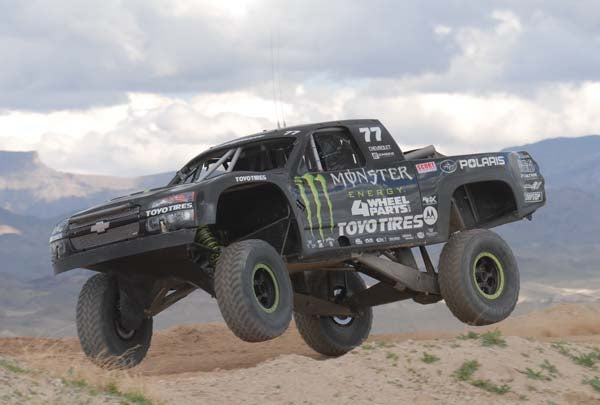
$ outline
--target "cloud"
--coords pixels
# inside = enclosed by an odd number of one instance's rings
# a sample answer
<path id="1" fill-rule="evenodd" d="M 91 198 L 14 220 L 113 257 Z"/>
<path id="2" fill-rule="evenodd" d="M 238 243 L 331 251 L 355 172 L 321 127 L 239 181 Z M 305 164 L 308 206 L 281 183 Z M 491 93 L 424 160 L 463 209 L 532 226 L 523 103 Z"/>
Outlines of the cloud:
<path id="1" fill-rule="evenodd" d="M 107 1 L 100 3 L 65 0 L 20 2 L 0 1 L 3 12 L 0 18 L 0 58 L 4 61 L 0 74 L 0 108 L 44 111 L 113 105 L 125 102 L 129 92 L 168 94 L 175 97 L 206 92 L 225 92 L 245 90 L 270 83 L 273 77 L 272 64 L 286 80 L 302 84 L 321 79 L 339 85 L 373 79 L 406 79 L 433 78 L 430 83 L 416 82 L 436 90 L 462 84 L 466 89 L 487 90 L 501 86 L 520 86 L 549 80 L 598 79 L 600 52 L 596 52 L 600 30 L 583 11 L 566 11 L 561 2 L 545 3 L 544 8 L 518 3 L 492 2 L 485 5 L 454 0 L 439 3 L 380 1 L 373 3 L 351 3 L 340 0 L 325 2 L 309 0 L 303 2 L 259 1 L 244 0 L 226 4 L 195 0 L 166 2 L 157 0 Z"/>
<path id="2" fill-rule="evenodd" d="M 178 169 L 187 161 L 207 148 L 235 137 L 260 131 L 272 126 L 267 119 L 257 116 L 243 115 L 236 111 L 253 102 L 259 103 L 263 101 L 245 93 L 234 93 L 229 95 L 229 99 L 238 101 L 231 104 L 226 112 L 221 109 L 213 110 L 220 96 L 214 95 L 192 99 L 188 101 L 140 94 L 131 95 L 125 118 L 119 121 L 114 127 L 102 132 L 95 130 L 79 135 L 52 132 L 43 134 L 37 141 L 32 144 L 33 149 L 38 150 L 43 161 L 53 167 L 66 171 L 107 174 L 127 177 L 135 175 L 149 174 Z M 212 108 L 204 108 L 208 104 Z"/>
<path id="3" fill-rule="evenodd" d="M 596 132 L 600 125 L 597 107 L 600 103 L 600 82 L 587 82 L 580 85 L 545 85 L 529 98 L 506 93 L 471 94 L 465 93 L 398 93 L 379 96 L 366 87 L 361 90 L 351 87 L 327 91 L 318 86 L 308 86 L 297 92 L 295 102 L 282 105 L 288 125 L 349 118 L 379 118 L 405 150 L 433 143 L 443 153 L 454 154 L 492 151 L 556 136 L 574 136 Z M 211 146 L 241 136 L 276 127 L 271 100 L 257 96 L 250 91 L 201 95 L 187 100 L 132 93 L 128 104 L 115 110 L 117 115 L 124 111 L 126 116 L 106 131 L 91 130 L 84 134 L 46 133 L 29 145 L 40 152 L 42 160 L 52 167 L 67 171 L 108 174 L 123 176 L 142 175 L 177 169 L 194 156 Z M 10 146 L 0 137 L 0 149 Z"/>
<path id="4" fill-rule="evenodd" d="M 596 22 L 600 4 L 588 0 L 571 4 L 556 0 L 541 2 L 500 1 L 466 2 L 459 0 L 436 2 L 378 0 L 373 2 L 244 0 L 217 2 L 205 0 L 148 0 L 81 2 L 69 0 L 14 2 L 0 0 L 0 59 L 0 149 L 38 149 L 44 161 L 61 170 L 127 175 L 173 170 L 205 148 L 230 138 L 276 127 L 278 123 L 294 124 L 352 118 L 381 118 L 405 148 L 434 143 L 447 154 L 497 149 L 554 136 L 575 136 L 598 131 L 600 120 L 596 111 L 600 101 L 600 28 Z"/>

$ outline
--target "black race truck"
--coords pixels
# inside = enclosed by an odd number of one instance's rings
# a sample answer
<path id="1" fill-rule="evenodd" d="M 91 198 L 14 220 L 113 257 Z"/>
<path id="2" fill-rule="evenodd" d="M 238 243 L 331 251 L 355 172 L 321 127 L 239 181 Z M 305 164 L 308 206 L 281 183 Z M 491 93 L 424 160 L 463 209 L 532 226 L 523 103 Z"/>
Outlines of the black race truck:
<path id="1" fill-rule="evenodd" d="M 70 217 L 55 228 L 49 240 L 55 274 L 80 267 L 98 272 L 82 288 L 77 307 L 77 330 L 83 350 L 95 363 L 105 367 L 132 367 L 142 361 L 151 343 L 154 316 L 199 288 L 215 297 L 227 326 L 240 338 L 251 343 L 269 340 L 285 332 L 293 316 L 299 332 L 310 347 L 326 356 L 340 356 L 365 341 L 371 329 L 373 306 L 409 299 L 427 305 L 444 299 L 454 316 L 471 325 L 487 325 L 504 319 L 513 311 L 519 295 L 519 270 L 509 246 L 489 228 L 527 218 L 545 203 L 544 180 L 536 163 L 527 152 L 498 152 L 444 157 L 431 146 L 403 152 L 379 120 L 349 120 L 299 126 L 260 133 L 211 148 L 186 164 L 166 186 L 118 198 Z M 436 270 L 425 246 L 445 243 Z M 368 286 L 361 274 L 377 281 Z M 414 254 L 418 249 L 422 264 L 418 266 Z"/>

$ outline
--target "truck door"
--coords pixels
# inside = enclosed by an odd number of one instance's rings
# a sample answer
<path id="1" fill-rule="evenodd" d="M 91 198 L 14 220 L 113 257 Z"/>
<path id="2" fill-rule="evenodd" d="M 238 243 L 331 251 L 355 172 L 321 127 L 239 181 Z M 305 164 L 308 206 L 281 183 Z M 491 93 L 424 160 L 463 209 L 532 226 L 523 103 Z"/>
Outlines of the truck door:
<path id="1" fill-rule="evenodd" d="M 364 158 L 347 128 L 334 127 L 316 130 L 309 136 L 297 175 L 293 179 L 298 195 L 298 200 L 305 214 L 304 230 L 308 249 L 324 249 L 350 245 L 343 238 L 340 243 L 338 232 L 338 223 L 346 221 L 350 214 L 350 208 L 347 203 L 344 188 L 336 184 L 335 179 L 339 177 L 339 172 L 355 170 L 364 167 Z"/>
<path id="2" fill-rule="evenodd" d="M 361 120 L 348 127 L 359 148 L 364 153 L 368 181 L 367 186 L 360 189 L 348 187 L 347 196 L 352 202 L 352 219 L 346 226 L 348 232 L 353 232 L 355 222 L 362 234 L 354 238 L 354 244 L 369 244 L 412 245 L 425 241 L 427 225 L 423 217 L 422 202 L 414 163 L 406 161 L 396 142 L 384 126 L 377 120 Z M 366 228 L 359 226 L 364 223 L 368 224 Z M 377 224 L 377 230 L 373 232 L 374 224 Z"/>
<path id="3" fill-rule="evenodd" d="M 308 249 L 319 249 L 376 244 L 399 244 L 410 243 L 421 236 L 423 225 L 420 198 L 413 166 L 396 158 L 392 163 L 387 159 L 378 162 L 366 154 L 353 134 L 354 128 L 346 127 L 335 127 L 316 130 L 309 138 L 305 152 L 304 165 L 294 180 L 306 216 L 305 233 Z"/>

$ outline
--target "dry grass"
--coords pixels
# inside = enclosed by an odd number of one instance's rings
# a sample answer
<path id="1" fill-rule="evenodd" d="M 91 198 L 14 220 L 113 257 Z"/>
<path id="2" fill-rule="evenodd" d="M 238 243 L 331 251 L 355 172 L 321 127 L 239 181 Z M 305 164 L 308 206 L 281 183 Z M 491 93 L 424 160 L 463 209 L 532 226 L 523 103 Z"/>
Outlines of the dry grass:
<path id="1" fill-rule="evenodd" d="M 102 393 L 122 398 L 123 403 L 127 403 L 145 405 L 162 402 L 161 396 L 153 390 L 144 377 L 136 373 L 134 369 L 126 370 L 118 368 L 118 359 L 98 359 L 93 362 L 87 360 L 83 362 L 73 362 L 68 364 L 59 360 L 58 342 L 47 347 L 43 350 L 25 345 L 21 349 L 23 353 L 20 357 L 23 363 L 32 369 L 43 371 L 48 376 L 62 380 L 67 385 L 83 389 L 91 393 Z M 102 368 L 93 364 L 102 364 Z"/>

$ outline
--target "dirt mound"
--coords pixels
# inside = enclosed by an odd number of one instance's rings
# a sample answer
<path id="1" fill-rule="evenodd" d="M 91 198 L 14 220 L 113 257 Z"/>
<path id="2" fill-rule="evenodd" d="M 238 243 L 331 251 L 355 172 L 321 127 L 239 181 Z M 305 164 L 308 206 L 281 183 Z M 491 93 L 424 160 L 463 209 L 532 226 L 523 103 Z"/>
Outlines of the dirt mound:
<path id="1" fill-rule="evenodd" d="M 322 361 L 296 355 L 282 356 L 253 368 L 192 375 L 183 378 L 155 380 L 155 387 L 159 387 L 163 397 L 174 403 L 183 403 L 192 398 L 202 399 L 202 403 L 280 404 L 324 403 L 331 404 L 364 403 L 481 403 L 493 402 L 503 404 L 519 402 L 546 403 L 550 400 L 558 404 L 598 404 L 600 393 L 593 388 L 595 370 L 578 364 L 549 342 L 539 342 L 517 337 L 509 337 L 490 347 L 483 346 L 481 338 L 465 340 L 451 339 L 425 342 L 410 340 L 399 343 L 376 342 L 367 344 L 340 358 Z M 575 344 L 561 346 L 573 356 L 586 355 L 591 349 Z"/>
<path id="2" fill-rule="evenodd" d="M 294 326 L 280 338 L 265 343 L 247 343 L 239 340 L 222 324 L 205 324 L 180 326 L 157 332 L 154 338 L 148 356 L 135 372 L 145 376 L 177 374 L 202 371 L 225 370 L 251 367 L 268 360 L 287 354 L 294 354 L 319 359 L 323 357 L 306 347 Z M 475 331 L 494 329 L 500 329 L 505 336 L 530 337 L 543 340 L 567 338 L 572 341 L 600 342 L 600 305 L 562 304 L 545 310 L 532 312 L 485 328 L 466 328 Z M 73 362 L 87 364 L 76 338 L 51 339 L 46 338 L 18 337 L 0 339 L 0 355 L 6 355 L 20 358 L 35 359 L 38 364 L 47 364 L 53 368 L 60 367 L 71 367 Z M 372 335 L 371 341 L 396 342 L 409 340 L 427 340 L 453 337 L 464 331 L 426 331 L 414 333 Z"/>
<path id="3" fill-rule="evenodd" d="M 384 403 L 391 401 L 425 403 L 488 400 L 509 403 L 526 398 L 541 402 L 549 400 L 559 403 L 598 403 L 600 395 L 593 387 L 595 380 L 600 390 L 600 375 L 590 362 L 600 366 L 600 305 L 563 304 L 552 308 L 523 315 L 486 328 L 467 328 L 457 331 L 438 331 L 398 334 L 374 335 L 366 345 L 341 358 L 325 360 L 305 345 L 294 326 L 281 337 L 270 342 L 250 344 L 240 341 L 223 324 L 209 324 L 177 327 L 157 332 L 146 360 L 139 367 L 127 372 L 106 372 L 93 366 L 84 358 L 76 338 L 52 339 L 24 337 L 0 339 L 0 355 L 15 357 L 29 366 L 56 376 L 70 375 L 99 386 L 114 381 L 129 381 L 128 386 L 141 387 L 154 398 L 175 403 L 196 397 L 206 403 L 252 403 L 309 402 L 346 403 L 351 401 Z M 507 346 L 483 347 L 480 339 L 462 340 L 456 337 L 471 329 L 479 334 L 497 329 L 507 336 Z M 459 381 L 454 373 L 466 360 L 475 360 L 479 365 L 471 378 Z M 566 346 L 555 341 L 569 341 Z"/>

